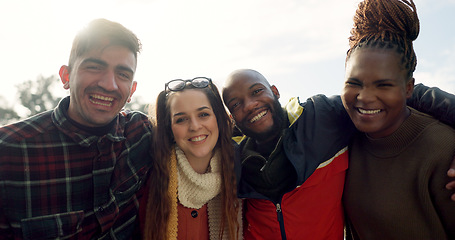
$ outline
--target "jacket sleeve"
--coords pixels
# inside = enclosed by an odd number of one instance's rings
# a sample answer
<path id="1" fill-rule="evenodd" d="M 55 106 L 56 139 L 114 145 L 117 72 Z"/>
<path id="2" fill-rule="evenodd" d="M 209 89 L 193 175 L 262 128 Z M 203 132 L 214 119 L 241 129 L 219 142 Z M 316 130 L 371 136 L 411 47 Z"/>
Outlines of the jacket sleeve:
<path id="1" fill-rule="evenodd" d="M 455 128 L 455 95 L 447 92 L 443 91 L 436 87 L 428 87 L 422 84 L 415 84 L 414 91 L 412 96 L 407 102 L 408 105 L 420 111 L 430 115 L 443 122 Z"/>
<path id="2" fill-rule="evenodd" d="M 301 104 L 303 111 L 300 116 L 290 128 L 284 139 L 284 149 L 289 159 L 299 159 L 293 163 L 297 169 L 304 169 L 299 176 L 304 178 L 297 180 L 301 182 L 311 175 L 314 170 L 321 163 L 328 160 L 334 156 L 341 150 L 347 146 L 353 134 L 357 131 L 354 126 L 343 106 L 340 96 L 327 97 L 323 95 L 316 95 Z"/>

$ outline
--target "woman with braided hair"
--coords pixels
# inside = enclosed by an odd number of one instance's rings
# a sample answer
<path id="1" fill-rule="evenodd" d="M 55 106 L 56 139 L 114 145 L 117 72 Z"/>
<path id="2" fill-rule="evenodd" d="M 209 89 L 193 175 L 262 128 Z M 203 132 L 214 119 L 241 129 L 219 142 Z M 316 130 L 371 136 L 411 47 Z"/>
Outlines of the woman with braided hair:
<path id="1" fill-rule="evenodd" d="M 346 179 L 344 193 L 344 203 L 348 220 L 348 239 L 455 239 L 455 205 L 450 199 L 451 192 L 444 187 L 448 180 L 445 174 L 451 163 L 455 150 L 455 130 L 443 124 L 431 117 L 407 106 L 405 101 L 412 95 L 414 84 L 413 73 L 416 67 L 416 55 L 413 48 L 413 42 L 419 34 L 419 21 L 414 2 L 410 0 L 365 0 L 359 4 L 354 17 L 354 26 L 351 32 L 350 45 L 346 60 L 345 86 L 342 95 L 343 104 L 359 132 L 350 145 L 350 164 Z"/>

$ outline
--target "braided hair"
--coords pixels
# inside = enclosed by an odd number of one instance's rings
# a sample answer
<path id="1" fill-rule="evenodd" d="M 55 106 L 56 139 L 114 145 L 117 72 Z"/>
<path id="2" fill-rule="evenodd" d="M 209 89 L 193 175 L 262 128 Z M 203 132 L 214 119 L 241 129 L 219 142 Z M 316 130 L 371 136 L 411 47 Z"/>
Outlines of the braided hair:
<path id="1" fill-rule="evenodd" d="M 416 55 L 413 48 L 413 42 L 418 36 L 420 27 L 415 4 L 412 0 L 364 0 L 359 4 L 354 17 L 354 25 L 351 31 L 351 35 L 349 41 L 350 48 L 347 53 L 346 61 L 350 58 L 351 54 L 357 49 L 363 48 L 384 49 L 388 49 L 393 50 L 401 56 L 401 65 L 406 69 L 408 78 L 412 78 L 417 62 Z"/>

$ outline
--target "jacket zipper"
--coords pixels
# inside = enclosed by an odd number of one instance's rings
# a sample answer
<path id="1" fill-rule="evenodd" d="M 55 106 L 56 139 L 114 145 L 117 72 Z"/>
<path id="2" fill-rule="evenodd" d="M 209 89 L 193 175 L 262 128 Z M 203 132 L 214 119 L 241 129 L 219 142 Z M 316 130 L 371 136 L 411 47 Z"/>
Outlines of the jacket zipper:
<path id="1" fill-rule="evenodd" d="M 282 240 L 286 240 L 286 235 L 284 227 L 284 221 L 282 212 L 281 205 L 282 204 L 278 203 L 276 205 L 277 219 L 279 223 L 280 227 L 281 236 Z"/>

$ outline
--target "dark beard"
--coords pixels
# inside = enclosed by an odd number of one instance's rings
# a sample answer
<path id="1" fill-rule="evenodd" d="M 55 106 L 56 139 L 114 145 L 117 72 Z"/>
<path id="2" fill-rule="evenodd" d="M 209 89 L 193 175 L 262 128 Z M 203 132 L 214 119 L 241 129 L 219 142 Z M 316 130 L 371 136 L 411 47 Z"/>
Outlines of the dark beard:
<path id="1" fill-rule="evenodd" d="M 277 137 L 285 126 L 284 126 L 286 122 L 286 116 L 284 111 L 281 106 L 277 97 L 275 95 L 275 100 L 272 105 L 273 112 L 271 111 L 270 110 L 271 115 L 272 113 L 273 125 L 268 131 L 264 132 L 258 133 L 251 131 L 248 129 L 241 129 L 238 127 L 241 131 L 243 134 L 256 140 L 262 140 L 258 142 L 268 141 Z"/>

